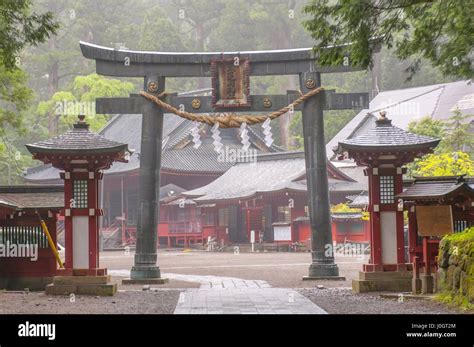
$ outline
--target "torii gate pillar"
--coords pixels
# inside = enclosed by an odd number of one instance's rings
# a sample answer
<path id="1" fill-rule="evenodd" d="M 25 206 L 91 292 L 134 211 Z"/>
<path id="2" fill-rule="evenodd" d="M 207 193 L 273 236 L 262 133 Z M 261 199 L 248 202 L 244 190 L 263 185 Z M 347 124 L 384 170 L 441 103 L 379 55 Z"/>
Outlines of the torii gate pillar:
<path id="1" fill-rule="evenodd" d="M 163 121 L 163 110 L 152 103 L 144 103 L 142 107 L 142 128 L 140 162 L 139 199 L 139 216 L 137 228 L 135 259 L 134 265 L 131 270 L 131 278 L 122 280 L 124 284 L 144 283 L 161 284 L 168 282 L 168 279 L 161 277 L 161 272 L 157 264 L 157 237 L 159 210 L 159 198 L 160 174 L 162 151 Z M 157 95 L 163 92 L 165 88 L 165 78 L 155 75 L 145 76 L 144 89 L 149 93 Z"/>
<path id="2" fill-rule="evenodd" d="M 331 228 L 328 184 L 322 184 L 322 182 L 328 182 L 327 171 L 326 149 L 324 135 L 324 120 L 323 115 L 324 93 L 320 93 L 305 101 L 303 105 L 302 115 L 307 185 L 309 200 L 308 204 L 311 229 L 311 255 L 312 261 L 309 267 L 308 275 L 302 280 L 334 279 L 343 281 L 345 277 L 340 277 L 338 267 L 334 261 L 334 257 Z M 321 74 L 317 72 L 307 72 L 300 74 L 300 87 L 303 94 L 314 88 L 321 86 Z"/>

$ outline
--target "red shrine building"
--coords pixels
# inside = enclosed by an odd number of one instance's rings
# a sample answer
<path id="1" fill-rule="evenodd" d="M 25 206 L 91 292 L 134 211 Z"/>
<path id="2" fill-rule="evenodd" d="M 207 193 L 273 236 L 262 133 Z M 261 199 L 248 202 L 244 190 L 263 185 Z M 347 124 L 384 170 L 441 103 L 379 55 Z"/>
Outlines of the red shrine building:
<path id="1" fill-rule="evenodd" d="M 281 152 L 272 154 L 263 154 L 256 157 L 254 162 L 240 163 L 232 166 L 228 171 L 208 185 L 188 191 L 183 194 L 186 199 L 191 199 L 197 207 L 201 206 L 204 225 L 204 237 L 214 237 L 218 243 L 247 243 L 251 241 L 251 231 L 255 233 L 255 242 L 294 243 L 307 243 L 310 239 L 310 229 L 307 203 L 308 199 L 307 194 L 305 161 L 303 152 Z M 355 181 L 328 163 L 329 186 L 332 204 L 336 204 L 347 200 L 347 196 L 356 193 L 360 193 L 363 188 L 360 183 Z M 332 235 L 336 238 L 351 237 L 350 233 L 345 235 Z M 360 234 L 364 234 L 364 230 L 360 230 Z M 338 229 L 333 228 L 334 232 Z"/>
<path id="2" fill-rule="evenodd" d="M 34 290 L 44 290 L 45 286 L 52 282 L 53 278 L 57 273 L 57 263 L 46 236 L 41 227 L 37 214 L 44 220 L 54 244 L 57 236 L 56 227 L 59 213 L 64 206 L 64 199 L 63 186 L 0 186 L 0 288 L 5 288 L 11 290 L 23 290 L 27 288 Z"/>
<path id="3" fill-rule="evenodd" d="M 422 177 L 416 178 L 409 183 L 404 191 L 395 197 L 403 200 L 404 209 L 408 215 L 408 238 L 409 262 L 413 264 L 413 270 L 412 293 L 432 293 L 435 289 L 435 277 L 439 266 L 447 266 L 447 264 L 438 264 L 437 260 L 440 240 L 444 235 L 456 232 L 461 232 L 468 228 L 474 226 L 474 179 L 462 176 L 448 176 L 444 177 Z M 441 263 L 446 260 L 440 259 Z"/>
<path id="4" fill-rule="evenodd" d="M 339 142 L 339 146 L 336 150 L 341 159 L 350 158 L 354 159 L 357 165 L 366 167 L 364 172 L 368 179 L 369 189 L 369 203 L 368 210 L 370 214 L 371 252 L 369 263 L 364 265 L 358 280 L 353 280 L 353 291 L 360 292 L 378 290 L 397 290 L 402 291 L 411 289 L 411 265 L 405 255 L 404 218 L 404 208 L 402 199 L 397 199 L 397 194 L 403 193 L 403 175 L 406 171 L 404 165 L 432 151 L 438 144 L 440 140 L 434 138 L 412 134 L 392 125 L 391 121 L 385 117 L 385 112 L 381 112 L 380 118 L 375 121 L 375 127 L 356 137 Z"/>
<path id="5" fill-rule="evenodd" d="M 252 230 L 266 242 L 306 242 L 311 234 L 306 213 L 307 199 L 304 157 L 303 153 L 284 152 L 279 146 L 266 147 L 261 126 L 247 126 L 250 145 L 248 153 L 243 153 L 239 129 L 219 129 L 224 151 L 220 154 L 215 151 L 209 125 L 201 125 L 199 129 L 201 144 L 198 149 L 194 147 L 192 132 L 193 123 L 170 114 L 164 114 L 160 200 L 161 205 L 158 232 L 160 246 L 186 246 L 198 243 L 206 243 L 209 237 L 219 243 L 250 243 L 249 235 Z M 126 144 L 134 151 L 127 163 L 117 163 L 104 172 L 101 187 L 101 205 L 106 213 L 101 219 L 105 247 L 115 247 L 133 243 L 136 230 L 138 199 L 138 186 L 140 159 L 141 115 L 122 114 L 114 117 L 99 133 L 107 138 Z M 355 180 L 341 170 L 328 163 L 328 172 L 330 179 L 330 198 L 332 204 L 348 201 L 347 196 L 357 196 L 366 191 L 366 183 Z M 338 224 L 355 225 L 355 228 L 347 227 L 334 228 L 334 239 L 341 240 L 368 242 L 368 236 L 360 225 L 368 222 L 354 219 L 337 219 Z M 30 184 L 43 184 L 60 183 L 58 170 L 48 163 L 28 170 L 24 179 Z M 225 185 L 229 191 L 233 190 L 238 193 L 229 200 L 223 195 L 216 196 L 207 194 L 209 186 Z M 242 190 L 242 182 L 255 184 L 251 190 L 260 193 L 250 196 Z M 281 186 L 271 185 L 271 180 L 278 182 Z M 292 163 L 288 169 L 282 170 L 288 163 Z M 257 169 L 260 177 L 255 181 Z M 240 180 L 231 179 L 236 174 Z"/>

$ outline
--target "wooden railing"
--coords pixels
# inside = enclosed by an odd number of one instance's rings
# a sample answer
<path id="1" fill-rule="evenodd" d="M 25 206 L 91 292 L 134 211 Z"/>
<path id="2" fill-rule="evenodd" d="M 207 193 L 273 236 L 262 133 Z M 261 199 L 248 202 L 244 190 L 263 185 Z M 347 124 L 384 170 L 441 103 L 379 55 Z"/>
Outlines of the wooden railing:
<path id="1" fill-rule="evenodd" d="M 168 223 L 168 229 L 170 234 L 181 234 L 196 233 L 200 233 L 202 232 L 201 223 L 198 221 L 170 221 L 166 222 L 162 222 L 164 223 Z"/>

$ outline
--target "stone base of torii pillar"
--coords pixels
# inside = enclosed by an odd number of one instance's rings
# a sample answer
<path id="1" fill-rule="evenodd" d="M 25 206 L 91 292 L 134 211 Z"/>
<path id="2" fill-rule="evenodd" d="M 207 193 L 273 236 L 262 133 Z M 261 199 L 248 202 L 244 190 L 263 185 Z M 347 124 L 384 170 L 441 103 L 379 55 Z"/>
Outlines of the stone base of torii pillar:
<path id="1" fill-rule="evenodd" d="M 151 267 L 143 266 L 133 266 L 131 272 L 132 278 L 122 279 L 122 284 L 126 285 L 129 284 L 165 284 L 169 282 L 169 278 L 162 278 L 161 273 L 158 266 L 149 266 Z"/>

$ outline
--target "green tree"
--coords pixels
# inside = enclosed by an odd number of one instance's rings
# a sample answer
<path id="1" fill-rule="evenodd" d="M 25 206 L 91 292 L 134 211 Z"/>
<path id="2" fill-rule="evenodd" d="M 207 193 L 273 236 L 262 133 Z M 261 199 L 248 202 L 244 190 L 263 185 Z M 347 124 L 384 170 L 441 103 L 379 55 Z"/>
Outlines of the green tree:
<path id="1" fill-rule="evenodd" d="M 421 135 L 433 137 L 441 139 L 439 145 L 435 148 L 434 153 L 423 157 L 416 160 L 408 166 L 410 176 L 434 176 L 457 175 L 474 175 L 474 140 L 472 134 L 470 119 L 472 119 L 473 115 L 464 115 L 459 110 L 455 110 L 453 116 L 446 120 L 435 120 L 428 116 L 424 117 L 417 121 L 410 122 L 407 129 L 411 132 Z"/>
<path id="2" fill-rule="evenodd" d="M 19 0 L 3 0 L 0 4 L 0 79 L 3 83 L 0 83 L 0 164 L 1 180 L 3 184 L 17 182 L 23 166 L 21 163 L 23 159 L 21 155 L 6 137 L 7 134 L 14 133 L 24 137 L 26 130 L 23 126 L 23 119 L 30 102 L 34 95 L 32 90 L 27 86 L 28 78 L 27 74 L 21 70 L 21 65 L 20 53 L 27 47 L 43 42 L 57 31 L 59 25 L 54 21 L 52 12 L 38 13 L 31 10 L 31 1 Z"/>
<path id="3" fill-rule="evenodd" d="M 443 138 L 445 135 L 446 127 L 444 122 L 440 120 L 436 120 L 428 116 L 426 116 L 418 120 L 414 120 L 409 123 L 407 129 L 410 132 L 420 135 L 432 137 L 437 138 Z"/>
<path id="4" fill-rule="evenodd" d="M 9 70 L 14 69 L 18 62 L 19 53 L 26 47 L 43 42 L 56 32 L 60 25 L 54 20 L 52 12 L 48 11 L 42 14 L 31 11 L 32 3 L 30 0 L 3 0 L 0 4 L 0 53 L 2 57 L 2 65 Z"/>
<path id="5" fill-rule="evenodd" d="M 417 121 L 413 121 L 409 123 L 407 130 L 417 134 L 441 139 L 441 140 L 434 153 L 443 153 L 461 151 L 467 152 L 472 157 L 474 157 L 474 138 L 472 135 L 472 128 L 471 121 L 474 117 L 473 115 L 464 115 L 459 110 L 455 110 L 453 116 L 446 120 L 435 120 L 428 116 L 424 117 Z"/>
<path id="6" fill-rule="evenodd" d="M 331 206 L 331 212 L 334 213 L 342 213 L 346 212 L 353 213 L 358 212 L 362 214 L 362 220 L 369 220 L 369 213 L 359 208 L 356 208 L 350 207 L 348 203 L 339 203 L 339 204 Z"/>
<path id="7" fill-rule="evenodd" d="M 357 110 L 352 109 L 350 110 L 330 110 L 324 111 L 325 142 L 329 142 L 357 113 Z M 290 141 L 291 145 L 290 148 L 294 150 L 303 150 L 304 145 L 303 141 L 302 112 L 296 112 L 291 121 L 289 129 L 290 133 Z M 347 91 L 343 89 L 328 85 L 326 89 L 342 93 Z"/>
<path id="8" fill-rule="evenodd" d="M 0 134 L 4 134 L 6 129 L 10 127 L 16 128 L 20 128 L 22 124 L 22 113 L 27 109 L 28 103 L 31 99 L 33 95 L 33 91 L 26 86 L 27 78 L 26 74 L 19 69 L 7 70 L 4 65 L 0 64 L 0 77 L 2 81 L 0 84 Z"/>
<path id="9" fill-rule="evenodd" d="M 180 26 L 179 22 L 173 21 L 166 13 L 162 6 L 155 6 L 147 11 L 144 17 L 143 23 L 139 27 L 140 36 L 137 49 L 145 51 L 178 52 L 185 52 L 190 50 L 189 47 L 193 46 L 193 41 L 189 39 L 186 35 L 182 35 L 179 28 Z M 195 79 L 186 78 L 166 78 L 166 91 L 171 92 L 180 92 L 193 90 L 197 88 L 197 84 Z"/>
<path id="10" fill-rule="evenodd" d="M 438 154 L 430 154 L 414 162 L 414 166 L 412 170 L 413 176 L 452 176 L 461 175 L 474 176 L 474 162 L 467 153 L 459 151 L 455 152 L 449 152 Z"/>
<path id="11" fill-rule="evenodd" d="M 474 0 L 360 0 L 356 1 L 348 0 L 313 0 L 304 8 L 305 12 L 311 15 L 311 19 L 304 22 L 305 27 L 316 41 L 314 48 L 322 65 L 342 65 L 348 57 L 351 64 L 365 68 L 372 67 L 372 53 L 378 44 L 393 49 L 396 56 L 400 59 L 415 58 L 414 62 L 406 69 L 413 75 L 420 67 L 421 59 L 425 58 L 434 66 L 439 67 L 444 75 L 451 75 L 470 79 L 474 74 L 472 59 L 474 43 L 473 26 L 474 12 Z"/>
<path id="12" fill-rule="evenodd" d="M 471 158 L 474 158 L 474 138 L 472 130 L 472 120 L 474 119 L 474 115 L 464 115 L 460 110 L 456 109 L 453 116 L 449 118 L 446 122 L 446 127 L 447 129 L 445 138 L 443 140 L 449 150 L 454 151 L 461 151 L 468 152 L 471 156 Z"/>
<path id="13" fill-rule="evenodd" d="M 37 114 L 45 119 L 50 119 L 54 118 L 56 123 L 55 127 L 60 134 L 68 129 L 71 125 L 77 121 L 77 115 L 81 113 L 85 113 L 91 129 L 97 131 L 109 120 L 109 116 L 95 114 L 95 99 L 102 97 L 111 97 L 128 96 L 134 89 L 134 85 L 129 82 L 123 82 L 119 80 L 105 78 L 96 74 L 84 76 L 79 76 L 75 78 L 71 88 L 68 90 L 56 92 L 50 99 L 39 103 L 37 110 Z"/>
<path id="14" fill-rule="evenodd" d="M 137 50 L 141 32 L 140 28 L 150 0 L 136 0 L 132 1 L 124 0 L 36 0 L 34 5 L 37 11 L 52 11 L 62 26 L 56 36 L 51 37 L 47 42 L 27 50 L 22 54 L 25 70 L 32 75 L 31 86 L 37 93 L 40 100 L 48 100 L 58 91 L 67 89 L 76 76 L 83 76 L 95 72 L 94 62 L 83 57 L 79 45 L 80 40 L 100 45 L 117 48 L 124 47 Z M 50 129 L 53 134 L 57 129 Z"/>

